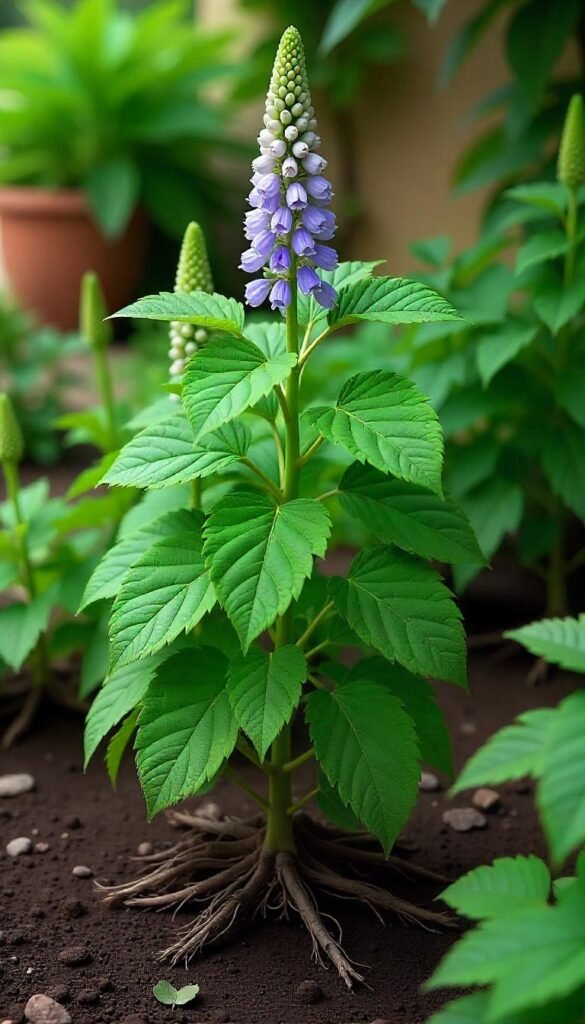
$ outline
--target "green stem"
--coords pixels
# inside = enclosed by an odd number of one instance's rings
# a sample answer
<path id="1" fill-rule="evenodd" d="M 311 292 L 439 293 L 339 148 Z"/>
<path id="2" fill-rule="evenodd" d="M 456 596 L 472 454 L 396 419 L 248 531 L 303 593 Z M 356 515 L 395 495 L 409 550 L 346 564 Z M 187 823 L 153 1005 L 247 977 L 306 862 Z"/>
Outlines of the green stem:
<path id="1" fill-rule="evenodd" d="M 551 552 L 549 558 L 547 573 L 547 606 L 546 613 L 548 617 L 566 616 L 568 608 L 566 563 L 564 537 L 564 531 L 565 519 L 564 512 L 559 510 L 559 521 L 560 535 Z"/>
<path id="2" fill-rule="evenodd" d="M 242 464 L 252 471 L 263 483 L 273 496 L 280 502 L 283 496 L 281 491 L 267 475 L 251 460 L 246 457 L 241 460 Z"/>
<path id="3" fill-rule="evenodd" d="M 318 794 L 320 790 L 318 786 L 314 788 L 292 804 L 287 809 L 287 815 L 292 816 L 313 800 Z"/>
<path id="4" fill-rule="evenodd" d="M 309 624 L 302 635 L 296 642 L 296 646 L 303 648 L 321 623 L 330 613 L 333 609 L 334 605 L 332 601 L 326 603 L 320 611 Z"/>
<path id="5" fill-rule="evenodd" d="M 268 803 L 264 797 L 260 794 L 251 786 L 230 766 L 227 764 L 224 770 L 224 774 L 265 810 L 268 810 Z"/>
<path id="6" fill-rule="evenodd" d="M 575 262 L 577 232 L 578 212 L 577 192 L 575 188 L 568 187 L 568 199 L 566 223 L 565 225 L 567 237 L 569 242 L 569 248 L 565 257 L 565 284 L 570 284 L 573 278 Z"/>
<path id="7" fill-rule="evenodd" d="M 321 446 L 324 443 L 325 439 L 323 436 L 319 436 L 301 456 L 299 460 L 299 467 L 303 467 L 310 460 L 313 455 Z"/>
<path id="8" fill-rule="evenodd" d="M 288 773 L 294 772 L 299 767 L 316 756 L 315 755 L 315 748 L 312 746 L 303 753 L 283 766 L 283 772 Z"/>
<path id="9" fill-rule="evenodd" d="M 191 508 L 195 510 L 201 510 L 202 496 L 202 482 L 200 478 L 194 478 L 191 482 Z"/>
<path id="10" fill-rule="evenodd" d="M 101 401 L 106 414 L 108 437 L 108 451 L 115 451 L 119 448 L 120 442 L 117 424 L 116 410 L 107 348 L 102 346 L 94 346 L 92 350 L 94 357 L 94 365 L 97 385 Z"/>
<path id="11" fill-rule="evenodd" d="M 271 753 L 271 763 L 274 770 L 269 779 L 269 801 L 265 845 L 268 850 L 295 852 L 292 817 L 286 812 L 292 803 L 291 775 L 283 769 L 291 760 L 291 724 L 284 727 L 272 744 Z M 299 412 L 299 370 L 298 365 L 293 368 L 286 385 L 286 407 L 288 415 L 285 420 L 286 439 L 283 501 L 289 501 L 298 496 L 299 472 L 298 464 L 300 445 Z M 294 260 L 291 272 L 291 302 L 287 310 L 286 323 L 286 343 L 288 353 L 298 354 L 298 333 L 296 269 Z M 277 623 L 275 642 L 276 648 L 289 643 L 293 640 L 293 609 L 291 605 Z"/>

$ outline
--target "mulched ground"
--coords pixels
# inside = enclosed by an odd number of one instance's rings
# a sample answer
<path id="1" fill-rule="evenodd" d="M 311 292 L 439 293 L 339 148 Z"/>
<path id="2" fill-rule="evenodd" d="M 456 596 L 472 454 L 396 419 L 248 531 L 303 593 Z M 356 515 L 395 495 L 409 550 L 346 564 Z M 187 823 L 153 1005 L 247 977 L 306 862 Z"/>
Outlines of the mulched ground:
<path id="1" fill-rule="evenodd" d="M 229 946 L 193 962 L 187 971 L 157 963 L 156 950 L 169 941 L 176 928 L 170 915 L 104 908 L 93 881 L 72 876 L 75 865 L 90 866 L 98 880 L 123 881 L 135 871 L 128 859 L 143 840 L 161 844 L 177 838 L 162 816 L 147 826 L 142 798 L 129 759 L 123 767 L 117 792 L 113 794 L 98 758 L 85 777 L 81 770 L 81 721 L 69 715 L 57 718 L 49 712 L 33 735 L 8 754 L 0 754 L 0 773 L 28 771 L 38 780 L 35 792 L 0 802 L 0 1020 L 21 1021 L 27 998 L 40 991 L 66 1002 L 74 1024 L 154 1024 L 165 1022 L 232 1022 L 236 1024 L 346 1024 L 384 1019 L 389 1024 L 420 1024 L 442 1001 L 439 995 L 422 995 L 419 989 L 455 937 L 429 932 L 388 917 L 384 930 L 369 911 L 344 902 L 334 908 L 343 926 L 345 947 L 356 960 L 369 965 L 368 987 L 349 995 L 335 975 L 312 964 L 307 937 L 297 922 L 262 921 Z M 501 786 L 502 805 L 483 830 L 459 835 L 442 823 L 442 812 L 450 806 L 470 806 L 465 796 L 449 804 L 443 792 L 423 793 L 406 834 L 418 847 L 416 862 L 454 878 L 470 868 L 504 854 L 544 852 L 529 786 Z M 470 656 L 470 695 L 442 685 L 439 694 L 453 730 L 457 768 L 495 730 L 529 707 L 556 703 L 577 683 L 576 677 L 558 675 L 540 689 L 526 687 L 527 660 L 519 657 L 496 664 L 483 653 Z M 199 982 L 202 994 L 193 1007 L 172 1011 L 156 1004 L 151 987 L 163 977 L 177 985 Z M 438 889 L 399 878 L 391 883 L 395 894 L 429 906 Z M 230 784 L 222 783 L 213 797 L 225 812 L 246 813 L 253 809 Z M 3 850 L 8 840 L 20 836 L 49 844 L 49 851 L 10 859 Z M 84 946 L 89 959 L 81 966 L 67 966 L 58 955 L 71 946 Z M 306 1004 L 299 987 L 306 981 L 314 981 L 323 992 L 319 1003 Z"/>

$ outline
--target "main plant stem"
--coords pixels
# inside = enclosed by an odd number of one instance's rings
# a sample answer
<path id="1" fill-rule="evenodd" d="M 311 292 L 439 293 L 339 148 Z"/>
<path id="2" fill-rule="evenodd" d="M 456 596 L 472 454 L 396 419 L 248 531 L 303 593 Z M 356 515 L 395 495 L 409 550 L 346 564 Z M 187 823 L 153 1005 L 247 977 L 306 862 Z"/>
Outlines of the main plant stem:
<path id="1" fill-rule="evenodd" d="M 292 803 L 291 772 L 284 772 L 284 766 L 291 761 L 291 727 L 287 724 L 272 744 L 271 753 L 272 772 L 269 779 L 269 801 L 265 842 L 265 848 L 277 852 L 295 852 L 292 816 L 286 812 Z M 283 501 L 288 501 L 298 497 L 300 444 L 299 415 L 299 368 L 295 365 L 287 381 L 286 392 L 286 405 L 289 412 L 285 422 L 286 438 Z M 287 351 L 298 355 L 298 332 L 296 268 L 293 263 L 291 278 L 291 302 L 287 309 L 286 321 Z M 293 606 L 278 620 L 274 646 L 279 647 L 293 641 Z"/>

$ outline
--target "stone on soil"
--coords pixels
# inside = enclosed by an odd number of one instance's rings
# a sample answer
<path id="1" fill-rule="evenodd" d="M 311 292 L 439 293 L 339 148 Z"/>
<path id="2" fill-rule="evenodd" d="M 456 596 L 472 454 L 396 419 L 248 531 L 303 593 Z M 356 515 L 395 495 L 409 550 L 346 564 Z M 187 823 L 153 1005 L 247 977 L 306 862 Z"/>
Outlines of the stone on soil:
<path id="1" fill-rule="evenodd" d="M 137 851 L 138 855 L 143 856 L 147 856 L 153 853 L 154 848 L 152 843 L 146 841 L 138 844 Z"/>
<path id="2" fill-rule="evenodd" d="M 65 1008 L 46 995 L 42 994 L 35 994 L 29 1000 L 25 1008 L 25 1012 L 26 1020 L 33 1024 L 71 1024 L 71 1017 Z"/>
<path id="3" fill-rule="evenodd" d="M 87 963 L 91 960 L 91 956 L 86 946 L 80 945 L 64 948 L 59 954 L 59 960 L 63 963 L 69 966 L 81 966 Z"/>
<path id="4" fill-rule="evenodd" d="M 30 791 L 35 788 L 35 780 L 33 776 L 27 773 L 19 773 L 15 774 L 8 774 L 0 776 L 0 797 L 15 797 Z"/>
<path id="5" fill-rule="evenodd" d="M 424 792 L 434 792 L 440 789 L 440 782 L 436 775 L 432 773 L 422 771 L 419 783 L 419 789 Z"/>
<path id="6" fill-rule="evenodd" d="M 296 994 L 300 1002 L 307 1004 L 315 1004 L 321 1001 L 324 997 L 323 991 L 317 983 L 311 980 L 306 980 L 297 985 Z"/>
<path id="7" fill-rule="evenodd" d="M 442 818 L 443 822 L 448 825 L 454 830 L 458 832 L 467 832 L 474 829 L 482 829 L 486 827 L 487 821 L 484 815 L 474 808 L 455 808 L 444 812 Z"/>
<path id="8" fill-rule="evenodd" d="M 72 873 L 75 877 L 79 878 L 86 879 L 93 877 L 93 873 L 92 869 L 86 866 L 82 865 L 77 865 L 72 869 Z"/>
<path id="9" fill-rule="evenodd" d="M 479 789 L 473 794 L 472 801 L 473 805 L 480 810 L 489 812 L 496 809 L 500 803 L 500 796 L 498 792 L 490 788 L 484 787 Z"/>
<path id="10" fill-rule="evenodd" d="M 6 846 L 6 852 L 10 857 L 15 858 L 30 853 L 32 850 L 32 841 L 27 837 L 18 837 L 8 842 Z"/>

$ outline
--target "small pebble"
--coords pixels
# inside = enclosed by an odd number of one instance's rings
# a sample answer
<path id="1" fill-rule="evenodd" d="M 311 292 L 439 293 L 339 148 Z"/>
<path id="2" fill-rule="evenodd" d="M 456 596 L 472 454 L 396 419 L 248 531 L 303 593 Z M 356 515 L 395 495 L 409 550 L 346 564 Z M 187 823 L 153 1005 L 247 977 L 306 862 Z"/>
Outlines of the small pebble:
<path id="1" fill-rule="evenodd" d="M 153 853 L 154 848 L 152 843 L 146 841 L 139 844 L 137 848 L 137 853 L 141 856 L 147 856 Z"/>
<path id="2" fill-rule="evenodd" d="M 59 952 L 59 961 L 69 966 L 81 966 L 88 963 L 92 958 L 86 946 L 80 945 L 67 947 Z"/>
<path id="3" fill-rule="evenodd" d="M 480 810 L 488 812 L 496 809 L 500 803 L 500 796 L 498 792 L 490 788 L 484 787 L 475 791 L 472 798 L 473 805 Z"/>
<path id="4" fill-rule="evenodd" d="M 83 879 L 93 878 L 93 873 L 92 869 L 86 866 L 82 865 L 78 865 L 73 868 L 72 872 L 73 876 Z"/>
<path id="5" fill-rule="evenodd" d="M 71 830 L 75 830 L 79 829 L 83 827 L 81 820 L 76 816 L 70 816 L 65 819 L 64 823 L 67 828 Z"/>
<path id="6" fill-rule="evenodd" d="M 50 849 L 50 844 L 46 842 L 39 842 L 35 843 L 34 848 L 35 852 L 42 854 L 47 853 Z"/>
<path id="7" fill-rule="evenodd" d="M 35 780 L 33 776 L 27 773 L 21 773 L 17 774 L 0 775 L 0 797 L 15 797 L 28 792 L 35 788 Z"/>
<path id="8" fill-rule="evenodd" d="M 440 787 L 440 782 L 436 775 L 432 774 L 433 773 L 422 771 L 419 783 L 419 789 L 424 792 L 436 792 Z"/>
<path id="9" fill-rule="evenodd" d="M 25 1012 L 26 1020 L 33 1024 L 71 1024 L 71 1017 L 65 1008 L 45 994 L 35 994 L 28 1001 L 25 1008 Z"/>
<path id="10" fill-rule="evenodd" d="M 80 1005 L 89 1006 L 93 1006 L 98 1004 L 100 1000 L 100 994 L 98 990 L 94 989 L 82 989 L 78 994 L 76 1000 Z"/>
<path id="11" fill-rule="evenodd" d="M 32 850 L 32 841 L 27 837 L 17 837 L 6 844 L 6 852 L 10 857 L 15 858 L 25 854 L 29 854 Z"/>
<path id="12" fill-rule="evenodd" d="M 202 804 L 197 808 L 197 813 L 203 816 L 217 819 L 221 817 L 221 809 L 217 803 L 209 801 Z"/>
<path id="13" fill-rule="evenodd" d="M 471 721 L 465 721 L 465 720 L 460 723 L 460 731 L 465 735 L 473 735 L 477 732 L 477 727 L 475 723 Z"/>
<path id="14" fill-rule="evenodd" d="M 86 906 L 80 901 L 74 898 L 70 898 L 65 901 L 64 906 L 65 912 L 68 917 L 75 919 L 84 916 L 87 912 Z"/>
<path id="15" fill-rule="evenodd" d="M 487 821 L 484 815 L 474 808 L 454 808 L 444 812 L 442 818 L 443 822 L 448 825 L 454 830 L 458 832 L 467 832 L 474 829 L 481 829 L 486 827 Z"/>
<path id="16" fill-rule="evenodd" d="M 315 1004 L 321 1001 L 324 997 L 323 991 L 317 983 L 311 980 L 305 980 L 298 985 L 296 989 L 296 994 L 300 1002 L 307 1004 Z"/>

